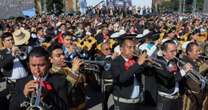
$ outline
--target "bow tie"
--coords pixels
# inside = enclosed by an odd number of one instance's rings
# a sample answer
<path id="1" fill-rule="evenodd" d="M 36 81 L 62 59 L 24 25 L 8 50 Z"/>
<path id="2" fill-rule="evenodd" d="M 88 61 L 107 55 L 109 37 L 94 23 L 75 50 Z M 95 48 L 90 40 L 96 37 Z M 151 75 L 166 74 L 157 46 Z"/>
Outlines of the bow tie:
<path id="1" fill-rule="evenodd" d="M 176 64 L 174 64 L 171 63 L 167 65 L 167 70 L 171 73 L 175 74 L 176 71 L 177 73 L 178 69 Z"/>
<path id="2" fill-rule="evenodd" d="M 40 86 L 44 88 L 45 90 L 50 91 L 53 89 L 51 84 L 49 82 L 45 81 L 39 81 Z"/>
<path id="3" fill-rule="evenodd" d="M 134 61 L 136 60 L 130 59 L 124 63 L 124 67 L 126 71 L 137 62 Z"/>

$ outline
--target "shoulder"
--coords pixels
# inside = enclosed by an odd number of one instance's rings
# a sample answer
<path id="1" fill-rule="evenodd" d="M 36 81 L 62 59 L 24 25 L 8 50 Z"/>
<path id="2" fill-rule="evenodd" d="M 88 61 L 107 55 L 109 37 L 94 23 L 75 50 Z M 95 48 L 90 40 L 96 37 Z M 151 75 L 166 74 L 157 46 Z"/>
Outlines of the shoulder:
<path id="1" fill-rule="evenodd" d="M 67 77 L 63 74 L 49 74 L 48 78 L 49 82 L 54 83 L 60 83 L 58 84 L 62 83 L 65 83 L 66 82 L 66 78 L 64 77 Z"/>
<path id="2" fill-rule="evenodd" d="M 61 74 L 58 73 L 56 74 L 49 74 L 49 79 L 52 79 L 57 80 L 65 78 L 65 75 L 60 73 Z"/>
<path id="3" fill-rule="evenodd" d="M 125 60 L 123 58 L 120 54 L 119 56 L 112 60 L 112 62 L 120 62 L 120 63 Z"/>
<path id="4" fill-rule="evenodd" d="M 28 82 L 33 79 L 32 76 L 29 76 L 16 80 L 16 86 L 18 87 L 23 86 Z"/>
<path id="5" fill-rule="evenodd" d="M 8 50 L 4 48 L 0 48 L 0 53 L 4 53 L 8 52 Z"/>

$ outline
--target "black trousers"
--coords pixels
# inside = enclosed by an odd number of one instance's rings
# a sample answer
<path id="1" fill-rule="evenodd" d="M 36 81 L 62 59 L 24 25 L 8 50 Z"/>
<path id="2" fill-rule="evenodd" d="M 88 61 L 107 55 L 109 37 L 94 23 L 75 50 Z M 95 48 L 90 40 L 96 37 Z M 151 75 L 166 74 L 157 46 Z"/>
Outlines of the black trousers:
<path id="1" fill-rule="evenodd" d="M 163 97 L 162 97 L 158 95 L 157 106 L 157 110 L 182 110 L 182 98 L 180 97 L 176 99 L 171 99 Z"/>
<path id="2" fill-rule="evenodd" d="M 102 110 L 108 110 L 108 101 L 109 97 L 112 92 L 112 86 L 107 86 L 105 91 L 101 91 L 103 92 L 103 97 L 102 106 Z"/>

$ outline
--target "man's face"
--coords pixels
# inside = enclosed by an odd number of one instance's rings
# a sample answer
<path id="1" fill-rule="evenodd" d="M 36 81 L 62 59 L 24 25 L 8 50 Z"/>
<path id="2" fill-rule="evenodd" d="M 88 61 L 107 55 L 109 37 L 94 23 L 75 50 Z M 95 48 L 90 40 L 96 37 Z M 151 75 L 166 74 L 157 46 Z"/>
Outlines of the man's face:
<path id="1" fill-rule="evenodd" d="M 14 46 L 14 41 L 12 37 L 6 37 L 3 41 L 3 46 L 6 48 L 12 48 L 13 44 Z"/>
<path id="2" fill-rule="evenodd" d="M 175 38 L 175 33 L 177 32 L 174 31 L 170 33 L 169 32 L 168 37 L 172 39 Z"/>
<path id="3" fill-rule="evenodd" d="M 111 55 L 112 53 L 111 54 L 111 49 L 109 44 L 104 44 L 101 49 L 101 51 L 104 55 L 105 56 Z"/>
<path id="4" fill-rule="evenodd" d="M 192 59 L 193 60 L 195 60 L 199 58 L 200 50 L 199 46 L 195 45 L 193 45 L 191 50 L 192 51 L 188 52 L 188 57 Z"/>
<path id="5" fill-rule="evenodd" d="M 163 56 L 164 54 L 165 59 L 170 60 L 175 58 L 173 57 L 175 57 L 177 52 L 177 48 L 176 44 L 168 44 L 167 49 L 163 51 Z"/>
<path id="6" fill-rule="evenodd" d="M 70 36 L 65 36 L 67 37 L 64 37 L 63 41 L 63 45 L 67 48 L 69 48 L 73 46 L 73 43 Z"/>
<path id="7" fill-rule="evenodd" d="M 41 37 L 44 36 L 44 30 L 42 29 L 38 31 L 38 35 Z"/>
<path id="8" fill-rule="evenodd" d="M 50 60 L 52 64 L 58 67 L 65 67 L 66 66 L 64 53 L 63 50 L 58 48 L 59 49 L 56 49 L 52 51 L 52 56 L 51 54 Z"/>
<path id="9" fill-rule="evenodd" d="M 48 72 L 49 66 L 49 61 L 43 56 L 38 57 L 34 56 L 32 57 L 30 57 L 29 60 L 29 65 L 31 72 L 35 77 L 40 78 L 40 77 L 44 77 L 44 75 Z"/>
<path id="10" fill-rule="evenodd" d="M 106 26 L 103 30 L 103 34 L 108 35 L 109 33 L 108 28 Z"/>
<path id="11" fill-rule="evenodd" d="M 121 51 L 122 55 L 126 57 L 127 58 L 132 58 L 135 50 L 135 43 L 131 40 L 126 40 L 124 44 L 121 49 Z"/>
<path id="12" fill-rule="evenodd" d="M 66 27 L 67 26 L 63 25 L 60 27 L 61 31 L 65 32 L 66 31 Z"/>

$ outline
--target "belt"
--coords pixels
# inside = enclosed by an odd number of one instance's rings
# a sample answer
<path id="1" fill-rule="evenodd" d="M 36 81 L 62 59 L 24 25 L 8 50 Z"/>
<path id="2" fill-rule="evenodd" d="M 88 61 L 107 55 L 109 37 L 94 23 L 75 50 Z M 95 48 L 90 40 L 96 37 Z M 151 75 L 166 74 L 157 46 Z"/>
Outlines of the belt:
<path id="1" fill-rule="evenodd" d="M 179 93 L 178 92 L 172 95 L 173 94 L 170 94 L 158 91 L 159 96 L 164 97 L 170 99 L 178 99 L 179 97 Z"/>
<path id="2" fill-rule="evenodd" d="M 120 102 L 125 103 L 132 104 L 139 103 L 143 101 L 143 96 L 139 96 L 138 98 L 133 99 L 129 99 L 115 96 L 113 96 L 113 99 Z"/>

